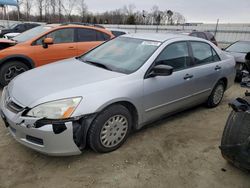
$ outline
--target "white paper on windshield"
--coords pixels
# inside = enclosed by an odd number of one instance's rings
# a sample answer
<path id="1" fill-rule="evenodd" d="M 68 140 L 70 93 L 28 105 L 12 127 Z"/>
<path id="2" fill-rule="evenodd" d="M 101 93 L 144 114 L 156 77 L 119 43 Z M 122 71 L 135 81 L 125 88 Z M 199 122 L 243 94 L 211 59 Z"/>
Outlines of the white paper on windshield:
<path id="1" fill-rule="evenodd" d="M 144 41 L 143 43 L 142 41 L 142 45 L 156 46 L 160 46 L 162 44 L 160 42 L 148 41 Z"/>

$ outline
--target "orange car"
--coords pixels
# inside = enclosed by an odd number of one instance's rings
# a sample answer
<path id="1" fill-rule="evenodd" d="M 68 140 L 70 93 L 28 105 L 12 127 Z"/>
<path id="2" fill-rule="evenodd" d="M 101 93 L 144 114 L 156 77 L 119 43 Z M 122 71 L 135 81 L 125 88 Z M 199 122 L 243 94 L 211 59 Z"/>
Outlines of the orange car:
<path id="1" fill-rule="evenodd" d="M 105 29 L 93 26 L 80 25 L 74 24 L 48 24 L 50 25 L 39 26 L 23 33 L 17 36 L 10 40 L 0 39 L 0 84 L 4 86 L 8 84 L 14 77 L 21 73 L 33 68 L 64 59 L 80 55 L 86 52 L 100 44 L 105 41 L 110 39 L 114 37 L 111 32 Z"/>

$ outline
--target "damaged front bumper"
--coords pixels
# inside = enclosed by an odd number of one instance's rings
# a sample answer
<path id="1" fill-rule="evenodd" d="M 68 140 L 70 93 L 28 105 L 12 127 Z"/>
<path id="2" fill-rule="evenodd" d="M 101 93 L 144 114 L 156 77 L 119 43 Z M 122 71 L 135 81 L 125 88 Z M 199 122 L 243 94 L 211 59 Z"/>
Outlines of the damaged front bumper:
<path id="1" fill-rule="evenodd" d="M 95 115 L 89 115 L 81 117 L 64 120 L 53 120 L 39 119 L 30 117 L 26 117 L 22 116 L 22 112 L 18 113 L 14 113 L 5 106 L 3 98 L 0 105 L 1 109 L 1 116 L 4 121 L 6 126 L 13 137 L 20 143 L 32 149 L 47 155 L 56 156 L 65 156 L 76 155 L 81 154 L 82 150 L 85 148 L 86 144 L 87 131 Z"/>

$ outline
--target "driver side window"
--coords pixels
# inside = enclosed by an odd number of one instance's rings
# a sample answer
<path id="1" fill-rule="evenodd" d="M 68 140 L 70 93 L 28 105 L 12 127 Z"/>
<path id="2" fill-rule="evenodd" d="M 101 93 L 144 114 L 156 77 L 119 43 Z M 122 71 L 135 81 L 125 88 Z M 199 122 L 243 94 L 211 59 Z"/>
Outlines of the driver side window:
<path id="1" fill-rule="evenodd" d="M 53 38 L 54 42 L 54 44 L 66 43 L 70 43 L 74 42 L 74 29 L 70 28 L 65 28 L 67 29 L 63 29 L 57 30 L 52 32 L 47 35 L 44 36 L 36 41 L 36 45 L 42 45 L 42 41 L 46 38 Z"/>
<path id="2" fill-rule="evenodd" d="M 156 61 L 157 64 L 163 64 L 168 65 L 173 67 L 175 72 L 176 71 L 181 70 L 187 68 L 191 61 L 191 59 L 189 55 L 188 46 L 187 42 L 178 42 L 171 44 L 164 49 L 158 57 Z"/>

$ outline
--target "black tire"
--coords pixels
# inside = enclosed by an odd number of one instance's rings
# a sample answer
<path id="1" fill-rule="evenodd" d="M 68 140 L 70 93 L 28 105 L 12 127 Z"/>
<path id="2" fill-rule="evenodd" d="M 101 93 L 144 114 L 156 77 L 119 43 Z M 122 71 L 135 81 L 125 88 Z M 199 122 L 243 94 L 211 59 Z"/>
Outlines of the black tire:
<path id="1" fill-rule="evenodd" d="M 117 104 L 107 108 L 100 113 L 93 122 L 89 130 L 88 135 L 88 143 L 91 148 L 96 152 L 103 153 L 111 152 L 119 148 L 126 140 L 131 130 L 132 124 L 132 118 L 131 114 L 127 108 L 121 105 Z M 111 147 L 107 147 L 102 143 L 101 138 L 101 132 L 104 128 L 105 124 L 113 117 L 117 117 L 115 116 L 120 116 L 125 118 L 127 123 L 127 131 L 121 136 L 123 137 L 115 146 Z"/>
<path id="2" fill-rule="evenodd" d="M 224 129 L 221 142 L 221 146 L 232 146 L 246 143 L 247 142 L 249 137 L 250 137 L 250 114 L 242 112 L 238 112 L 232 111 L 228 118 L 226 125 Z M 230 163 L 242 169 L 245 169 L 250 170 L 250 169 L 249 169 L 242 165 L 244 161 L 235 161 L 235 157 L 234 154 L 224 152 L 222 148 L 221 154 Z M 239 163 L 243 162 L 242 163 L 242 164 Z"/>
<path id="3" fill-rule="evenodd" d="M 208 99 L 206 104 L 208 108 L 213 108 L 218 106 L 222 100 L 223 98 L 226 87 L 224 82 L 223 81 L 219 81 L 215 86 L 211 94 Z M 222 89 L 222 95 L 221 95 L 219 100 L 215 100 L 216 93 L 219 88 Z"/>
<path id="4" fill-rule="evenodd" d="M 242 80 L 242 75 L 238 74 L 237 73 L 235 80 L 235 82 L 240 83 Z"/>
<path id="5" fill-rule="evenodd" d="M 9 61 L 11 62 L 6 62 L 0 69 L 0 83 L 3 87 L 4 86 L 8 85 L 9 82 L 18 75 L 30 69 L 29 68 L 29 67 L 23 63 L 18 61 Z"/>

